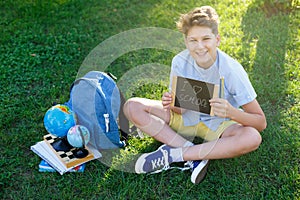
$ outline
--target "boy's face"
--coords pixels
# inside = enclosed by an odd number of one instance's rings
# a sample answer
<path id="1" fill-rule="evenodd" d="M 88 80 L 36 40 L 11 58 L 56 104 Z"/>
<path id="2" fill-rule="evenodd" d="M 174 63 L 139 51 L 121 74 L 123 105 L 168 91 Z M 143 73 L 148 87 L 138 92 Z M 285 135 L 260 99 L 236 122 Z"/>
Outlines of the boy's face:
<path id="1" fill-rule="evenodd" d="M 186 46 L 189 51 L 191 55 L 195 60 L 198 65 L 199 66 L 206 69 L 213 65 L 216 59 L 217 55 L 217 47 L 219 46 L 220 42 L 220 36 L 218 35 L 214 35 L 212 32 L 211 28 L 203 26 L 192 26 L 194 27 L 190 28 L 186 36 L 185 41 Z"/>

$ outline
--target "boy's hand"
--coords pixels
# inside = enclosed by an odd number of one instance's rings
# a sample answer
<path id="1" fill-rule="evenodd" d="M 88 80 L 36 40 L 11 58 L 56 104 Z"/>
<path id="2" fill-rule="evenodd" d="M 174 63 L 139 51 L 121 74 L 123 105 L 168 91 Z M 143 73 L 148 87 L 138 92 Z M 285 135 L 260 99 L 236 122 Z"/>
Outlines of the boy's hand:
<path id="1" fill-rule="evenodd" d="M 232 109 L 234 109 L 232 105 L 225 99 L 219 98 L 214 98 L 209 101 L 215 115 L 219 117 L 228 118 L 230 118 Z"/>
<path id="2" fill-rule="evenodd" d="M 165 92 L 162 97 L 162 104 L 164 109 L 169 109 L 171 108 L 170 104 L 172 103 L 172 96 L 170 92 Z"/>

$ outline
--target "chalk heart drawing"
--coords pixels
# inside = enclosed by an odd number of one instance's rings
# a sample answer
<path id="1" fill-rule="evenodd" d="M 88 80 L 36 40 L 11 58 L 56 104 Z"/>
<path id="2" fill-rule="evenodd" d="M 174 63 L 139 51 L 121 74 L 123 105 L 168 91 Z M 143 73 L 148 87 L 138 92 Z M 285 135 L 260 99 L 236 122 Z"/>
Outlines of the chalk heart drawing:
<path id="1" fill-rule="evenodd" d="M 196 95 L 197 95 L 202 92 L 203 88 L 200 86 L 195 85 L 194 87 L 193 85 L 193 89 Z"/>

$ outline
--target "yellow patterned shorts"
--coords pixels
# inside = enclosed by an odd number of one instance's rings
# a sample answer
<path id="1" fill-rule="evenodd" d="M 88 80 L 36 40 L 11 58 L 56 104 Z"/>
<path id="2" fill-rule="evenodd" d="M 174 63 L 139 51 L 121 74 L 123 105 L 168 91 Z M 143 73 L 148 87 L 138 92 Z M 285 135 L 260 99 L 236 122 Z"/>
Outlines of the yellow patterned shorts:
<path id="1" fill-rule="evenodd" d="M 206 141 L 211 141 L 216 139 L 220 137 L 226 128 L 233 124 L 234 124 L 238 123 L 232 120 L 222 122 L 216 131 L 214 131 L 209 128 L 202 122 L 192 126 L 184 126 L 182 115 L 171 111 L 170 114 L 170 120 L 169 125 L 173 130 L 177 131 L 180 135 L 194 138 L 196 137 L 200 137 Z"/>

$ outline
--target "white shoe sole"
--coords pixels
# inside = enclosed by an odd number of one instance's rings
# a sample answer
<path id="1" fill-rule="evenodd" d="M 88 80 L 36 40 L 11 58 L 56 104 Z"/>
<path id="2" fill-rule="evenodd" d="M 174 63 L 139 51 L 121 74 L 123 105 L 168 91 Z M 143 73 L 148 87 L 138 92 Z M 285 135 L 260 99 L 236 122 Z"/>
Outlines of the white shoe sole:
<path id="1" fill-rule="evenodd" d="M 207 173 L 207 169 L 209 164 L 209 160 L 202 160 L 199 164 L 194 170 L 192 173 L 191 178 L 191 182 L 195 184 L 197 184 L 201 182 L 205 177 Z"/>

